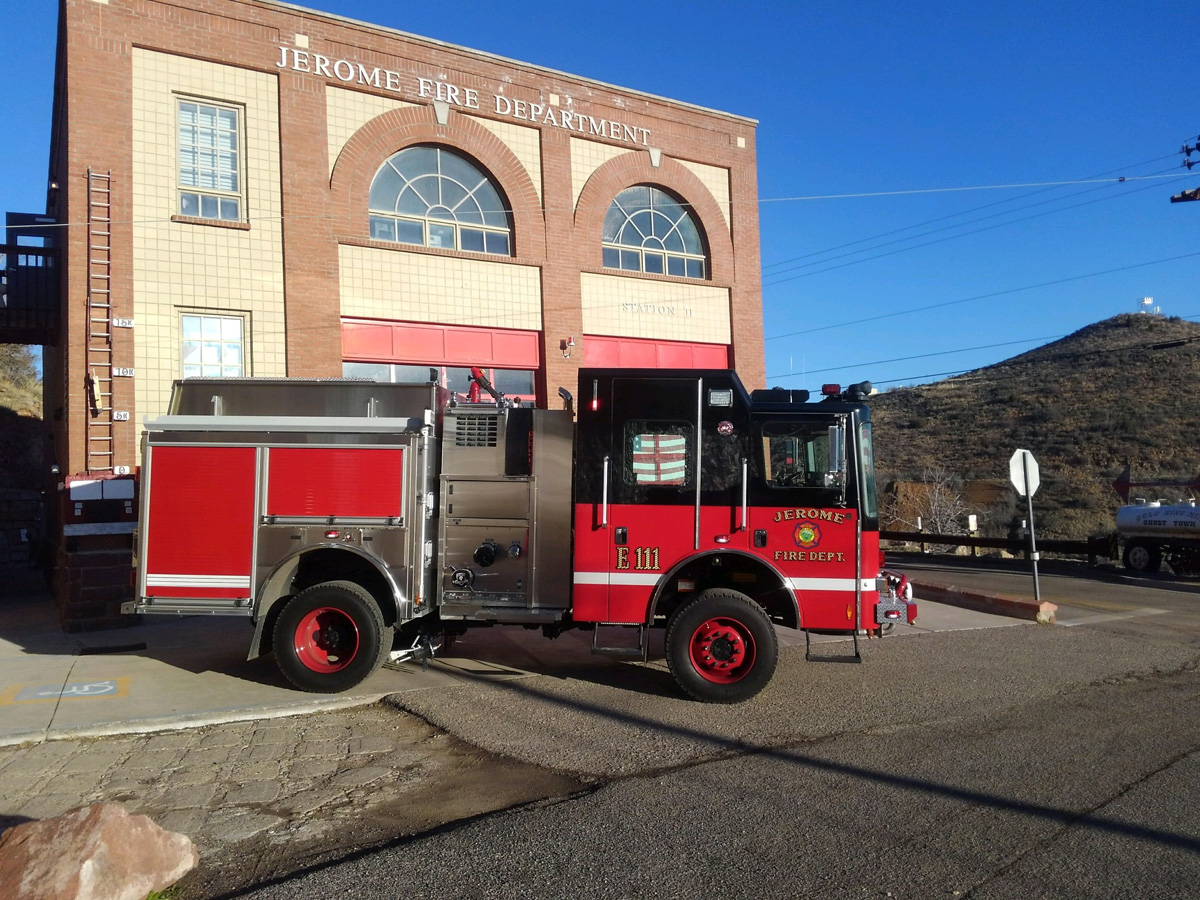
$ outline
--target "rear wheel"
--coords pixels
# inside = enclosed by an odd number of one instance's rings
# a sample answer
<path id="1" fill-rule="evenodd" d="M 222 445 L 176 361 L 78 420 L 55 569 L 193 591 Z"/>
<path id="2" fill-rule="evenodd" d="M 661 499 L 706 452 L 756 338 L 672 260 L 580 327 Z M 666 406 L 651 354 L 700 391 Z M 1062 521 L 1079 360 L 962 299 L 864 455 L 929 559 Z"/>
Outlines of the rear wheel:
<path id="1" fill-rule="evenodd" d="M 1141 574 L 1157 572 L 1161 565 L 1162 558 L 1160 549 L 1156 546 L 1138 542 L 1127 544 L 1124 553 L 1124 566 L 1131 571 Z"/>
<path id="2" fill-rule="evenodd" d="M 771 679 L 777 663 L 778 647 L 774 629 L 762 608 L 743 594 L 729 589 L 709 589 L 679 609 L 669 623 L 666 635 L 666 656 L 671 673 L 682 689 L 696 699 L 707 702 L 734 703 L 749 699 L 761 691 Z"/>
<path id="3" fill-rule="evenodd" d="M 333 581 L 311 586 L 289 600 L 275 623 L 273 642 L 277 664 L 286 678 L 298 688 L 309 692 L 332 693 L 347 690 L 362 682 L 383 662 L 390 648 L 390 640 L 384 641 L 385 627 L 381 611 L 368 591 L 353 582 Z"/>

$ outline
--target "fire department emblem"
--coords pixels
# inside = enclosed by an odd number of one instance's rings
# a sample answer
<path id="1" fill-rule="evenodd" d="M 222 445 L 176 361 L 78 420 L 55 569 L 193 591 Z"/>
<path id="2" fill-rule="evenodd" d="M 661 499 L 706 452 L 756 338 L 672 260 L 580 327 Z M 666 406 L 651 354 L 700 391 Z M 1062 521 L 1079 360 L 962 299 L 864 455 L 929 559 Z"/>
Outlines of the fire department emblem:
<path id="1" fill-rule="evenodd" d="M 821 534 L 819 526 L 813 522 L 805 521 L 797 524 L 793 534 L 794 540 L 797 546 L 807 549 L 817 546 L 820 542 Z"/>
<path id="2" fill-rule="evenodd" d="M 719 422 L 717 429 L 718 433 L 723 436 L 728 436 L 734 433 L 734 426 L 732 422 L 727 420 Z"/>

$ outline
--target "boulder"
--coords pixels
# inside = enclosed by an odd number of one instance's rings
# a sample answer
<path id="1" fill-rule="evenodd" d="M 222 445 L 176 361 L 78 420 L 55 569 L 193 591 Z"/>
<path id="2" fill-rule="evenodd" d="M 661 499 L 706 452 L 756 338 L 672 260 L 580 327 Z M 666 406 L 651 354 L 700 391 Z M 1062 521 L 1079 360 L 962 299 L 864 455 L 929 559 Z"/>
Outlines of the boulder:
<path id="1" fill-rule="evenodd" d="M 0 897 L 10 900 L 144 900 L 151 891 L 161 891 L 173 884 L 197 864 L 199 856 L 190 838 L 162 829 L 145 815 L 130 815 L 122 804 L 109 802 L 77 808 L 55 818 L 24 823 L 6 830 L 0 837 Z"/>

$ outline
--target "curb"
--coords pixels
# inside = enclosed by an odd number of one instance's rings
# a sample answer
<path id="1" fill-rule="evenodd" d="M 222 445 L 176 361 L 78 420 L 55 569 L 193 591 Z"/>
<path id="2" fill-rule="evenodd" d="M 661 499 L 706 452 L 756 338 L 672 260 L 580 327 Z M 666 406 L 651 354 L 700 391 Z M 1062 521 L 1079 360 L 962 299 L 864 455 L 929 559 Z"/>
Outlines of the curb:
<path id="1" fill-rule="evenodd" d="M 942 583 L 913 579 L 914 594 L 919 598 L 993 614 L 1034 621 L 1040 624 L 1055 624 L 1057 605 L 1046 601 L 1039 603 L 1031 598 L 1013 595 L 981 593 Z"/>
<path id="2" fill-rule="evenodd" d="M 317 699 L 289 706 L 274 705 L 233 710 L 157 717 L 113 722 L 99 725 L 44 729 L 35 731 L 0 734 L 0 749 L 25 744 L 33 745 L 59 741 L 142 735 L 251 721 L 263 721 L 349 709 L 378 704 L 394 692 L 385 693 L 323 700 Z"/>

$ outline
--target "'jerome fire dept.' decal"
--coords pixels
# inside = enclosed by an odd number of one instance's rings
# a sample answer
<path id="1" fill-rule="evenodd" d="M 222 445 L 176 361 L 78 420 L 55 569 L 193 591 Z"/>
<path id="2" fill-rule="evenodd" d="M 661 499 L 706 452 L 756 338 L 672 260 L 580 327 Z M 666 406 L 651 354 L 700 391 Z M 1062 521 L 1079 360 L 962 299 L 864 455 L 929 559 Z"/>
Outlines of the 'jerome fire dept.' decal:
<path id="1" fill-rule="evenodd" d="M 795 551 L 783 550 L 774 550 L 773 557 L 774 561 L 801 562 L 845 562 L 846 556 L 845 552 L 816 550 L 822 539 L 822 522 L 841 524 L 851 517 L 848 513 L 829 510 L 796 508 L 777 511 L 774 516 L 774 522 L 797 521 L 791 536 L 796 546 L 801 549 Z"/>

